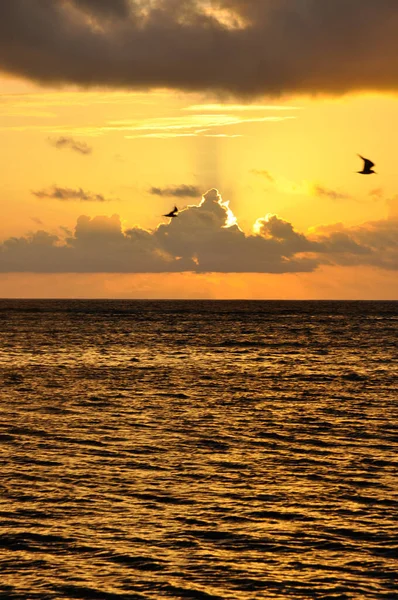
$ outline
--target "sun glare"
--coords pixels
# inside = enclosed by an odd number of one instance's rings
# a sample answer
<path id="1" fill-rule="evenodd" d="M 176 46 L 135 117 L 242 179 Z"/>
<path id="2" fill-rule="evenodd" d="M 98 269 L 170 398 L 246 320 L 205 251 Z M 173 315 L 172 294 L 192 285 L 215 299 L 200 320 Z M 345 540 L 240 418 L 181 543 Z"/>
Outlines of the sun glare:
<path id="1" fill-rule="evenodd" d="M 221 202 L 221 204 L 226 210 L 227 217 L 226 222 L 224 228 L 228 228 L 238 224 L 237 222 L 237 218 L 229 207 L 229 201 L 224 201 L 226 202 Z"/>
<path id="2" fill-rule="evenodd" d="M 276 216 L 278 216 L 273 213 L 268 213 L 263 217 L 259 217 L 253 225 L 252 230 L 255 235 L 261 235 L 261 232 L 264 225 L 264 223 L 268 223 L 272 217 Z"/>

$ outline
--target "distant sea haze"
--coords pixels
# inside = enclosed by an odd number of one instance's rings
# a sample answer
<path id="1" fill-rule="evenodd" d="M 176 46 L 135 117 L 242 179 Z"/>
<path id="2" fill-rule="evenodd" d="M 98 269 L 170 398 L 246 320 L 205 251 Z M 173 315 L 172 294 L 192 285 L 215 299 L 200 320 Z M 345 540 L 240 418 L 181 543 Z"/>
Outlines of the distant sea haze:
<path id="1" fill-rule="evenodd" d="M 0 598 L 26 600 L 94 599 L 99 600 L 158 600 L 163 598 L 205 600 L 288 599 L 397 599 L 397 370 L 396 354 L 398 302 L 186 301 L 83 301 L 1 300 L 0 305 L 0 447 L 2 455 L 0 542 Z"/>

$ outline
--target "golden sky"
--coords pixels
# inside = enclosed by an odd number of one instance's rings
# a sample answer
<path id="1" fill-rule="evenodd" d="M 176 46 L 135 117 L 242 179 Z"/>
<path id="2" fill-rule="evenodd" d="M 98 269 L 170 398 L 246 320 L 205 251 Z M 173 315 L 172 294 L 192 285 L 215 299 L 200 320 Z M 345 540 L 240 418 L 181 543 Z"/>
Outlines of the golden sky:
<path id="1" fill-rule="evenodd" d="M 381 48 L 371 63 L 363 59 L 363 35 L 377 34 L 371 2 L 361 2 L 363 19 L 358 32 L 351 19 L 357 0 L 346 0 L 344 13 L 328 14 L 330 28 L 340 31 L 339 59 L 351 48 L 339 70 L 332 39 L 308 34 L 314 29 L 319 35 L 329 2 L 297 2 L 295 18 L 284 13 L 285 2 L 262 3 L 233 1 L 188 2 L 185 14 L 178 14 L 173 1 L 154 2 L 153 13 L 142 3 L 125 0 L 61 0 L 40 4 L 17 0 L 12 8 L 0 6 L 1 29 L 8 23 L 0 48 L 0 121 L 2 169 L 0 215 L 0 296 L 5 297 L 230 298 L 398 298 L 398 210 L 394 132 L 398 123 L 398 103 L 393 81 L 395 39 L 386 29 Z M 357 173 L 363 166 L 358 154 L 373 159 L 377 174 L 364 176 Z M 137 35 L 143 45 L 152 43 L 156 32 L 157 47 L 148 54 L 136 51 Z M 391 21 L 390 2 L 380 1 L 378 17 Z M 168 25 L 180 37 L 176 47 L 164 39 Z M 27 20 L 42 41 L 33 52 L 34 39 L 28 35 Z M 176 220 L 162 217 L 176 205 L 181 210 Z M 273 40 L 259 44 L 272 24 Z M 351 44 L 340 20 L 351 26 Z M 253 43 L 257 49 L 258 65 L 252 58 Z M 74 47 L 68 36 L 74 26 Z M 232 65 L 229 53 L 238 50 Z M 214 47 L 208 49 L 210 29 Z M 60 34 L 51 36 L 50 25 Z"/>

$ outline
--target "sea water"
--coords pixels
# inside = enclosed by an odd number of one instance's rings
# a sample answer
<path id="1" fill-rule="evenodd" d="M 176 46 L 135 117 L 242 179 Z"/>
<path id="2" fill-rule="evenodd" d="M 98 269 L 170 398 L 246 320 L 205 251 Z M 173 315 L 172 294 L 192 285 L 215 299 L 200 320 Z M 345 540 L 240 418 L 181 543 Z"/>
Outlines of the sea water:
<path id="1" fill-rule="evenodd" d="M 227 599 L 308 598 L 331 599 L 394 599 L 398 597 L 397 368 L 397 338 L 398 302 L 167 301 L 49 301 L 1 300 L 0 305 L 0 461 L 0 598 L 15 599 Z"/>

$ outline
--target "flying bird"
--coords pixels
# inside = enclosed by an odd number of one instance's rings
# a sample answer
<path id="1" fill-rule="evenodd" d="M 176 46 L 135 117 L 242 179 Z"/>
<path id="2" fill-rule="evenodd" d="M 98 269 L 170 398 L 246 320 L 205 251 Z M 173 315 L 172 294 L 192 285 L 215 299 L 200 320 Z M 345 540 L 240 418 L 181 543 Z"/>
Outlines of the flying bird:
<path id="1" fill-rule="evenodd" d="M 178 209 L 176 205 L 172 211 L 168 213 L 163 215 L 163 216 L 173 218 L 178 216 Z"/>
<path id="2" fill-rule="evenodd" d="M 366 175 L 376 173 L 372 168 L 374 165 L 374 164 L 371 160 L 367 159 L 360 155 L 358 155 L 364 162 L 363 169 L 362 171 L 358 171 L 358 173 Z"/>

